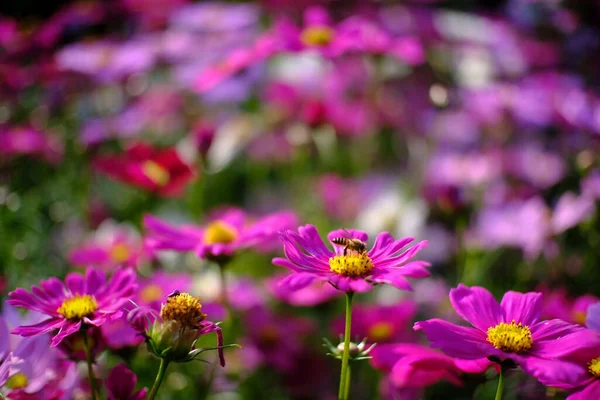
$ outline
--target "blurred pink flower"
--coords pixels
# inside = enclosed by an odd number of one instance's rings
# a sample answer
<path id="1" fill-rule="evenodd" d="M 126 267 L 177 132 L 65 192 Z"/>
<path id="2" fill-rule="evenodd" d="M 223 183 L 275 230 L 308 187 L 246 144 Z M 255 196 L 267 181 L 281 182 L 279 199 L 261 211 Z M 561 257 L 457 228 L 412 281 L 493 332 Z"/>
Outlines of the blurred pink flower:
<path id="1" fill-rule="evenodd" d="M 298 218 L 290 211 L 277 212 L 255 219 L 241 209 L 233 207 L 227 207 L 215 210 L 209 214 L 206 226 L 188 225 L 174 226 L 151 215 L 144 216 L 144 226 L 148 232 L 145 241 L 149 248 L 155 250 L 194 251 L 202 258 L 207 258 L 233 255 L 237 251 L 250 248 L 265 252 L 273 250 L 277 245 L 277 232 L 295 226 Z"/>

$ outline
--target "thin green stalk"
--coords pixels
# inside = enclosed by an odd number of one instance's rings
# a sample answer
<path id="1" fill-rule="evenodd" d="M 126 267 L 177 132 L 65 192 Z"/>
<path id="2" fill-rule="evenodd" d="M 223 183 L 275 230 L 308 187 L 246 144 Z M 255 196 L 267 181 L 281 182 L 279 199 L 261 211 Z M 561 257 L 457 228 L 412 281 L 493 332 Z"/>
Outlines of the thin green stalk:
<path id="1" fill-rule="evenodd" d="M 84 328 L 81 332 L 83 340 L 84 351 L 85 353 L 88 370 L 88 376 L 89 376 L 92 400 L 97 400 L 98 392 L 97 382 L 94 374 L 93 367 L 93 362 L 94 362 L 89 345 L 87 332 Z"/>
<path id="2" fill-rule="evenodd" d="M 229 301 L 227 290 L 227 281 L 226 274 L 225 265 L 219 263 L 220 281 L 221 299 L 223 304 L 229 313 L 230 311 L 231 313 L 231 307 Z"/>
<path id="3" fill-rule="evenodd" d="M 496 393 L 495 400 L 502 400 L 503 391 L 504 389 L 504 379 L 503 375 L 504 371 L 504 368 L 501 368 L 501 370 L 499 374 L 498 381 L 497 391 Z"/>
<path id="4" fill-rule="evenodd" d="M 148 396 L 148 400 L 154 400 L 165 376 L 165 374 L 169 364 L 169 361 L 165 360 L 166 359 L 161 358 L 159 369 L 156 376 L 155 381 L 151 390 Z"/>
<path id="5" fill-rule="evenodd" d="M 349 397 L 350 388 L 351 384 L 351 367 L 352 366 L 348 365 L 347 369 L 345 387 L 345 399 L 348 399 Z"/>
<path id="6" fill-rule="evenodd" d="M 352 302 L 353 292 L 346 292 L 346 305 L 345 309 L 346 317 L 345 321 L 344 344 L 344 349 L 342 359 L 340 382 L 339 388 L 338 395 L 339 400 L 347 400 L 347 393 L 346 389 L 348 369 L 349 354 L 350 344 L 351 326 L 352 310 Z"/>

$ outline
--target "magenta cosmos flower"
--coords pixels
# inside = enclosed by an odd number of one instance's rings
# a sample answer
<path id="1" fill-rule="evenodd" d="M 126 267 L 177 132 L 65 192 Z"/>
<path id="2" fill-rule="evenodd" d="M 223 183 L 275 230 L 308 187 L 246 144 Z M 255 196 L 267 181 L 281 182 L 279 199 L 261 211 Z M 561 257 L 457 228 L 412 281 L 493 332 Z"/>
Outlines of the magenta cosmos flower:
<path id="1" fill-rule="evenodd" d="M 123 306 L 127 303 L 136 290 L 135 273 L 132 269 L 118 269 L 107 283 L 105 274 L 101 271 L 93 268 L 88 268 L 85 277 L 77 273 L 69 273 L 64 282 L 54 277 L 41 281 L 39 286 L 33 286 L 31 292 L 19 288 L 9 294 L 10 298 L 7 302 L 12 305 L 39 312 L 50 317 L 35 325 L 16 327 L 11 333 L 27 337 L 41 335 L 58 330 L 51 342 L 51 347 L 57 346 L 65 337 L 78 331 L 85 325 L 100 326 L 104 323 L 119 318 L 122 314 Z"/>
<path id="2" fill-rule="evenodd" d="M 276 243 L 277 231 L 287 229 L 297 224 L 297 218 L 292 212 L 286 211 L 273 213 L 257 219 L 253 219 L 241 209 L 233 207 L 229 207 L 216 210 L 210 214 L 206 226 L 186 225 L 176 227 L 155 217 L 148 215 L 144 217 L 144 225 L 148 232 L 146 239 L 146 244 L 151 250 L 195 251 L 202 258 L 211 258 L 231 255 L 240 250 L 252 248 L 261 251 L 267 251 L 272 249 Z"/>
<path id="3" fill-rule="evenodd" d="M 421 261 L 410 261 L 415 254 L 426 245 L 426 241 L 419 242 L 414 247 L 404 248 L 415 239 L 407 238 L 395 240 L 387 231 L 378 235 L 371 250 L 366 251 L 366 243 L 368 236 L 364 231 L 339 229 L 328 234 L 328 239 L 335 250 L 330 250 L 323 242 L 316 228 L 312 224 L 298 227 L 298 233 L 289 230 L 280 232 L 280 238 L 283 243 L 286 258 L 273 258 L 273 264 L 291 269 L 293 273 L 280 281 L 279 285 L 283 286 L 292 291 L 301 289 L 317 281 L 326 281 L 339 290 L 347 292 L 365 292 L 370 290 L 374 284 L 388 283 L 402 290 L 413 290 L 406 278 L 421 278 L 429 276 L 428 263 Z"/>
<path id="4" fill-rule="evenodd" d="M 462 375 L 468 373 L 475 374 L 485 372 L 492 363 L 486 358 L 470 360 L 455 359 L 440 352 L 418 344 L 403 343 L 401 344 L 385 344 L 377 345 L 371 352 L 371 364 L 374 368 L 388 373 L 391 384 L 397 388 L 405 388 L 409 387 L 418 388 L 425 387 L 441 381 L 447 381 L 458 386 L 462 386 Z"/>
<path id="5" fill-rule="evenodd" d="M 499 362 L 509 360 L 520 366 L 524 371 L 536 376 L 535 370 L 545 369 L 550 370 L 555 368 L 555 361 L 551 361 L 570 349 L 574 349 L 582 344 L 580 333 L 584 328 L 578 325 L 573 325 L 558 319 L 539 321 L 539 316 L 542 310 L 542 293 L 521 293 L 510 291 L 505 294 L 499 305 L 490 292 L 481 287 L 470 287 L 460 284 L 457 288 L 450 290 L 450 300 L 454 308 L 460 316 L 472 324 L 473 328 L 460 326 L 438 319 L 432 319 L 415 323 L 414 329 L 423 331 L 431 342 L 432 347 L 439 348 L 451 357 L 473 360 L 486 357 Z"/>

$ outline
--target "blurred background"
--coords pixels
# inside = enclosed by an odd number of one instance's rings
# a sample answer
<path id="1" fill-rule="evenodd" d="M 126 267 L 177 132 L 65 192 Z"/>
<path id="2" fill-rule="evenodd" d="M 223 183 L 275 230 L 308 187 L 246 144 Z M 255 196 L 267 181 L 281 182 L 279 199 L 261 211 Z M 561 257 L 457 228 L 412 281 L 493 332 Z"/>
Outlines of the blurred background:
<path id="1" fill-rule="evenodd" d="M 416 340 L 411 329 L 413 320 L 452 315 L 446 293 L 459 282 L 488 287 L 497 297 L 507 290 L 546 292 L 547 316 L 583 323 L 586 309 L 577 299 L 594 299 L 600 292 L 598 200 L 600 196 L 600 2 L 595 0 L 399 1 L 267 0 L 251 2 L 195 2 L 183 0 L 38 1 L 20 0 L 0 4 L 0 295 L 86 265 L 73 255 L 90 244 L 113 247 L 116 235 L 123 235 L 140 255 L 132 263 L 147 277 L 161 271 L 184 274 L 195 292 L 208 300 L 218 295 L 218 269 L 193 253 L 159 252 L 145 248 L 143 215 L 151 214 L 174 223 L 202 224 L 214 208 L 237 205 L 254 216 L 291 209 L 302 223 L 316 224 L 322 234 L 339 227 L 364 229 L 372 239 L 381 231 L 430 241 L 418 258 L 432 263 L 432 277 L 417 283 L 413 294 L 382 287 L 358 301 L 374 307 L 411 303 L 417 307 L 393 333 L 379 340 Z M 241 319 L 231 327 L 230 340 L 247 344 L 244 351 L 230 351 L 227 370 L 212 374 L 196 365 L 172 368 L 162 398 L 224 398 L 327 398 L 335 393 L 338 363 L 322 355 L 320 337 L 335 338 L 340 330 L 341 300 L 330 294 L 302 307 L 272 291 L 272 278 L 286 272 L 270 263 L 279 248 L 266 255 L 248 251 L 236 255 L 227 270 L 239 296 Z M 484 377 L 475 377 L 459 390 L 446 383 L 408 391 L 417 398 L 470 398 L 474 392 L 484 399 L 489 389 Z M 387 383 L 365 362 L 355 383 L 353 398 L 393 398 Z M 149 357 L 125 346 L 113 352 L 107 360 L 126 359 L 146 387 L 151 384 L 156 365 L 143 362 Z M 522 376 L 509 379 L 515 398 L 562 398 Z M 143 179 L 129 173 L 129 165 L 150 159 Z M 268 321 L 271 331 L 253 333 L 256 314 Z M 244 314 L 250 305 L 260 305 L 262 311 Z"/>

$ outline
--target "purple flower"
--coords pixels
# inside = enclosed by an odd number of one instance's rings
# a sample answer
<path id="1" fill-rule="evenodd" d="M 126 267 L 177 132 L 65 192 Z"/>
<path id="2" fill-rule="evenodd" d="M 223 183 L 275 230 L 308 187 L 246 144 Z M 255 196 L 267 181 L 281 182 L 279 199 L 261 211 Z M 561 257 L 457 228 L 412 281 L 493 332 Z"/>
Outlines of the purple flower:
<path id="1" fill-rule="evenodd" d="M 274 248 L 277 231 L 289 228 L 296 224 L 296 217 L 292 212 L 286 211 L 273 213 L 253 221 L 243 210 L 233 207 L 229 207 L 215 211 L 209 216 L 208 223 L 203 227 L 192 225 L 184 225 L 176 227 L 155 217 L 148 215 L 144 217 L 144 225 L 149 232 L 146 238 L 146 243 L 150 249 L 158 250 L 195 251 L 201 258 L 208 258 L 232 255 L 239 250 L 253 248 L 262 251 L 268 251 Z"/>
<path id="2" fill-rule="evenodd" d="M 72 251 L 69 258 L 72 264 L 83 266 L 92 265 L 108 271 L 113 270 L 120 266 L 129 267 L 137 267 L 145 255 L 139 235 L 137 231 L 131 227 L 126 225 L 119 225 L 110 221 L 101 224 L 90 239 Z"/>
<path id="3" fill-rule="evenodd" d="M 136 391 L 137 377 L 132 371 L 127 368 L 126 364 L 120 363 L 111 370 L 105 384 L 108 392 L 107 397 L 108 400 L 144 400 L 147 390 L 146 388 Z"/>
<path id="4" fill-rule="evenodd" d="M 471 360 L 465 360 L 453 358 L 424 346 L 417 344 L 401 343 L 403 344 L 382 344 L 375 347 L 371 352 L 371 363 L 374 368 L 389 373 L 391 384 L 397 388 L 411 387 L 416 388 L 425 387 L 441 381 L 447 381 L 458 386 L 462 386 L 461 376 L 466 373 L 484 373 L 492 363 L 486 358 Z"/>
<path id="5" fill-rule="evenodd" d="M 273 258 L 273 264 L 291 269 L 292 273 L 278 283 L 291 291 L 299 290 L 317 281 L 325 281 L 342 291 L 366 292 L 370 290 L 374 284 L 388 283 L 402 290 L 412 290 L 406 277 L 421 278 L 429 276 L 428 263 L 421 261 L 408 261 L 428 243 L 423 241 L 403 251 L 406 246 L 412 242 L 412 238 L 395 240 L 387 231 L 378 235 L 371 250 L 366 251 L 367 234 L 363 231 L 342 229 L 330 232 L 327 237 L 334 247 L 334 252 L 326 247 L 314 226 L 306 225 L 298 228 L 298 233 L 289 230 L 280 232 L 280 238 L 283 243 L 286 258 Z M 343 244 L 334 244 L 332 240 L 340 238 L 356 240 L 355 243 L 362 243 L 363 249 L 355 250 L 349 249 Z"/>
<path id="6" fill-rule="evenodd" d="M 327 283 L 322 281 L 318 281 L 301 289 L 294 291 L 289 291 L 286 287 L 278 285 L 283 276 L 279 274 L 268 280 L 267 285 L 271 293 L 280 301 L 295 306 L 312 307 L 329 301 L 342 294 L 342 293 Z"/>
<path id="7" fill-rule="evenodd" d="M 551 221 L 552 229 L 555 234 L 559 234 L 571 228 L 576 226 L 593 215 L 595 211 L 595 202 L 593 198 L 584 194 L 578 196 L 572 192 L 567 192 L 560 197 L 556 205 Z"/>
<path id="8" fill-rule="evenodd" d="M 586 326 L 591 329 L 593 329 L 600 332 L 600 302 L 596 302 L 588 307 L 587 311 L 586 322 Z"/>
<path id="9" fill-rule="evenodd" d="M 460 284 L 457 288 L 450 290 L 450 300 L 454 308 L 461 317 L 472 324 L 473 328 L 460 326 L 438 319 L 432 319 L 415 323 L 414 329 L 424 331 L 433 348 L 439 348 L 451 357 L 473 360 L 487 357 L 497 361 L 511 360 L 527 372 L 535 376 L 539 371 L 556 372 L 560 367 L 559 361 L 552 360 L 580 346 L 587 334 L 585 329 L 578 325 L 573 325 L 557 319 L 545 321 L 538 321 L 542 308 L 542 293 L 521 293 L 510 291 L 505 294 L 499 305 L 490 292 L 481 287 L 470 287 Z"/>
<path id="10" fill-rule="evenodd" d="M 0 358 L 0 387 L 4 386 L 4 385 L 7 381 L 9 377 L 9 372 L 11 367 L 12 361 L 12 353 L 9 353 Z"/>
<path id="11" fill-rule="evenodd" d="M 351 330 L 353 337 L 363 338 L 367 338 L 369 343 L 386 343 L 398 341 L 408 341 L 414 333 L 408 329 L 417 311 L 417 307 L 415 302 L 411 300 L 406 300 L 397 304 L 388 306 L 376 305 L 356 305 L 353 309 L 353 316 Z M 332 330 L 337 334 L 343 334 L 344 330 L 344 319 L 341 317 L 334 320 L 332 326 Z"/>
<path id="12" fill-rule="evenodd" d="M 97 269 L 89 267 L 86 271 L 85 277 L 77 273 L 68 274 L 64 283 L 54 277 L 41 281 L 39 286 L 32 286 L 32 292 L 19 288 L 9 294 L 8 304 L 37 311 L 50 317 L 38 324 L 27 326 L 20 326 L 14 329 L 12 333 L 27 337 L 41 335 L 58 330 L 51 342 L 51 347 L 55 347 L 67 336 L 79 331 L 83 325 L 101 326 L 105 322 L 119 318 L 122 314 L 122 309 L 136 290 L 135 273 L 132 269 L 118 269 L 107 283 L 105 273 Z"/>

